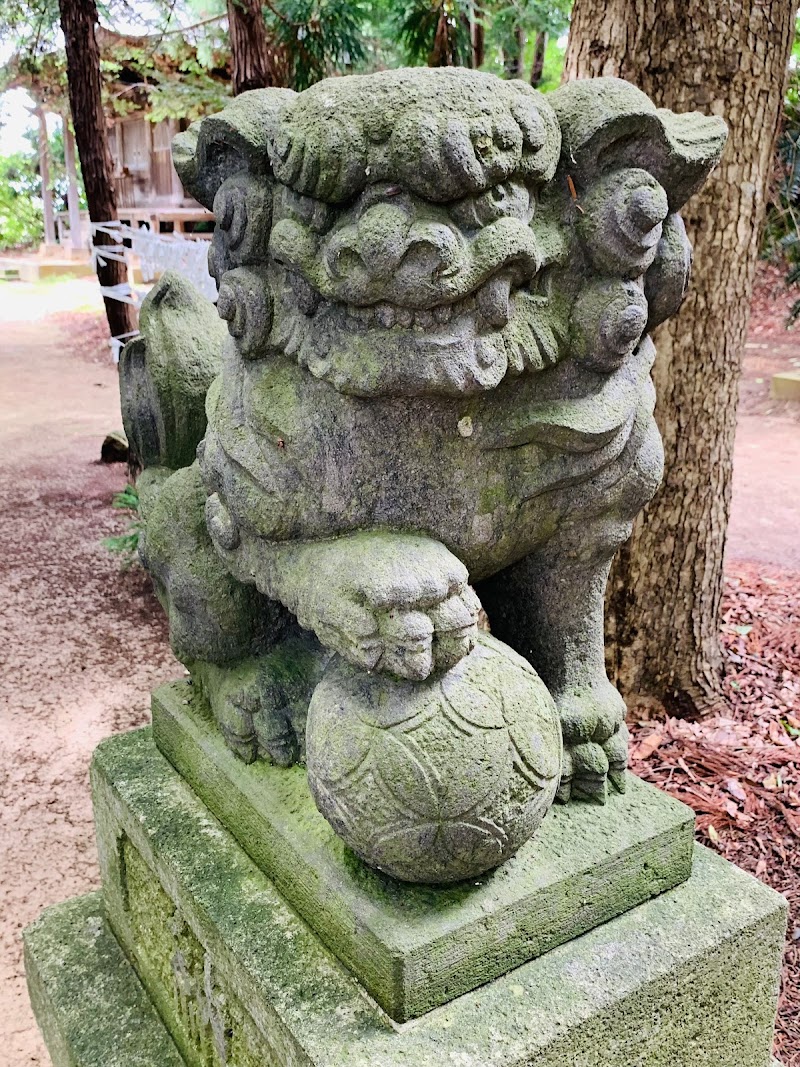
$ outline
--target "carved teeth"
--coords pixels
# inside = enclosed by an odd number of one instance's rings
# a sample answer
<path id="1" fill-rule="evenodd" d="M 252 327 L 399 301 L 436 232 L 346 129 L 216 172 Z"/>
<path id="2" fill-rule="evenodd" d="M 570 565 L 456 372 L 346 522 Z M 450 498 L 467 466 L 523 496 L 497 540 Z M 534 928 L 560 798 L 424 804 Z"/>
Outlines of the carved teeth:
<path id="1" fill-rule="evenodd" d="M 378 305 L 375 312 L 378 323 L 385 328 L 390 328 L 394 325 L 395 319 L 395 310 L 389 303 L 383 303 Z"/>
<path id="2" fill-rule="evenodd" d="M 360 322 L 369 325 L 374 324 L 375 308 L 368 306 L 348 305 L 347 308 L 348 315 Z"/>
<path id="3" fill-rule="evenodd" d="M 289 277 L 291 287 L 298 305 L 301 310 L 307 315 L 313 315 L 319 305 L 321 297 L 317 290 L 300 275 L 296 273 L 292 272 Z"/>
<path id="4" fill-rule="evenodd" d="M 477 295 L 477 304 L 481 313 L 488 323 L 497 327 L 503 327 L 508 323 L 510 316 L 509 298 L 510 294 L 510 278 L 496 275 L 483 285 Z"/>
<path id="5" fill-rule="evenodd" d="M 510 280 L 502 278 L 492 278 L 477 295 L 472 293 L 454 303 L 443 304 L 430 308 L 413 308 L 384 301 L 376 305 L 365 306 L 353 304 L 340 305 L 352 326 L 357 322 L 368 328 L 430 329 L 435 325 L 444 325 L 467 313 L 474 312 L 477 306 L 486 320 L 494 326 L 504 326 L 510 318 L 509 296 L 510 292 Z M 303 284 L 316 297 L 315 310 L 321 298 L 318 293 L 302 279 L 297 283 L 293 276 L 292 286 L 301 307 L 305 310 L 300 300 Z"/>

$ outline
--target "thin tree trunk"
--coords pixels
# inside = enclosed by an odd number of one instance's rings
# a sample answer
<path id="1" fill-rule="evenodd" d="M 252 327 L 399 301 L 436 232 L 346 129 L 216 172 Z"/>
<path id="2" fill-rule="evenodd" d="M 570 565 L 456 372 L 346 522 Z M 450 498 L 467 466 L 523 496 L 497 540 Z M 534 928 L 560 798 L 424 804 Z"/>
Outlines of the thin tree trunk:
<path id="1" fill-rule="evenodd" d="M 232 88 L 234 96 L 252 89 L 269 87 L 275 84 L 270 56 L 270 46 L 260 0 L 227 0 L 229 35 L 233 65 L 232 78 Z"/>
<path id="2" fill-rule="evenodd" d="M 71 247 L 75 250 L 80 250 L 83 246 L 81 230 L 79 189 L 77 173 L 74 136 L 70 122 L 70 116 L 65 114 L 63 118 L 63 132 L 65 164 L 68 185 L 67 196 Z"/>
<path id="3" fill-rule="evenodd" d="M 109 151 L 105 117 L 102 105 L 99 49 L 95 35 L 97 12 L 94 0 L 59 0 L 61 24 L 66 46 L 69 98 L 90 218 L 95 223 L 117 220 L 116 201 L 111 158 Z M 107 319 L 112 336 L 118 337 L 136 329 L 136 312 L 130 305 L 104 297 Z M 124 263 L 112 261 L 102 264 L 98 262 L 97 272 L 100 285 L 104 288 L 124 283 L 127 279 L 127 267 Z M 94 242 L 97 248 L 113 243 L 109 237 L 97 233 Z"/>
<path id="4" fill-rule="evenodd" d="M 516 26 L 514 32 L 514 50 L 504 56 L 504 69 L 506 76 L 511 79 L 519 78 L 522 70 L 522 66 L 525 43 L 525 32 L 521 26 Z"/>
<path id="5" fill-rule="evenodd" d="M 548 36 L 545 31 L 538 31 L 536 38 L 530 78 L 530 85 L 535 88 L 538 87 L 542 80 Z"/>
<path id="6" fill-rule="evenodd" d="M 482 7 L 476 2 L 473 7 L 473 13 L 471 23 L 472 65 L 474 69 L 479 69 L 483 64 L 485 60 L 485 27 L 483 21 L 484 16 Z"/>
<path id="7" fill-rule="evenodd" d="M 38 145 L 39 167 L 41 182 L 41 193 L 43 206 L 44 240 L 46 246 L 51 246 L 56 244 L 55 222 L 50 173 L 50 157 L 48 133 L 45 112 L 41 107 L 37 107 L 36 112 L 38 123 Z"/>
<path id="8" fill-rule="evenodd" d="M 564 78 L 612 75 L 632 80 L 659 105 L 678 111 L 700 110 L 724 116 L 732 131 L 721 164 L 702 191 L 682 211 L 695 255 L 689 294 L 678 316 L 660 328 L 655 337 L 658 354 L 654 374 L 658 397 L 656 416 L 665 442 L 666 472 L 663 487 L 638 521 L 632 537 L 615 561 L 607 597 L 610 675 L 629 699 L 643 694 L 663 701 L 671 712 L 691 714 L 718 706 L 721 691 L 722 663 L 718 632 L 723 575 L 723 556 L 729 511 L 738 383 L 768 179 L 781 112 L 787 64 L 794 34 L 796 0 L 662 0 L 575 0 Z"/>

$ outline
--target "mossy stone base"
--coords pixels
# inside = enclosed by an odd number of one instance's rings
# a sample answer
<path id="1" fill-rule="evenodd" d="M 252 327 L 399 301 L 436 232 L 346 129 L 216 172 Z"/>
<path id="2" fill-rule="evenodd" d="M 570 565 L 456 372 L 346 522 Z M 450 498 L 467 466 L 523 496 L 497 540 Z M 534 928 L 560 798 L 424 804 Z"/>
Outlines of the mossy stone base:
<path id="1" fill-rule="evenodd" d="M 113 738 L 99 747 L 93 769 L 96 817 L 107 917 L 190 1067 L 438 1067 L 450 1063 L 473 1067 L 769 1067 L 786 915 L 786 900 L 707 850 L 697 848 L 690 881 L 407 1024 L 396 1025 L 313 933 L 153 746 L 148 729 Z"/>
<path id="2" fill-rule="evenodd" d="M 631 775 L 625 795 L 613 795 L 605 806 L 576 803 L 552 808 L 532 841 L 496 872 L 452 887 L 417 886 L 398 882 L 367 867 L 350 852 L 315 808 L 302 767 L 283 769 L 261 762 L 247 767 L 231 753 L 188 682 L 175 682 L 158 689 L 153 697 L 153 732 L 157 746 L 288 901 L 394 1019 L 400 1022 L 420 1015 L 687 880 L 691 871 L 694 812 Z M 121 795 L 127 796 L 130 775 L 112 742 L 98 753 L 98 768 Z"/>
<path id="3" fill-rule="evenodd" d="M 24 932 L 26 972 L 31 1003 L 55 1067 L 184 1067 L 184 1062 L 158 1014 L 105 920 L 101 894 L 95 893 L 49 908 Z"/>

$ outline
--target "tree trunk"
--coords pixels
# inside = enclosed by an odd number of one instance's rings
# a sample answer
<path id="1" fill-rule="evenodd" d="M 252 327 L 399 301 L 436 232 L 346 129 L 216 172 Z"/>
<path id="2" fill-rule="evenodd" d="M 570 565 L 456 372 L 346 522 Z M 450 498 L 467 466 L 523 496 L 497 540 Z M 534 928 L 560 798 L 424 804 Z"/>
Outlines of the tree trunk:
<path id="1" fill-rule="evenodd" d="M 474 3 L 471 24 L 472 66 L 476 70 L 482 66 L 485 60 L 485 38 L 484 13 L 480 4 Z"/>
<path id="2" fill-rule="evenodd" d="M 510 79 L 518 79 L 522 70 L 522 64 L 526 38 L 525 32 L 521 26 L 517 26 L 514 30 L 514 44 L 513 51 L 504 55 L 504 69 L 506 77 Z"/>
<path id="3" fill-rule="evenodd" d="M 657 105 L 680 111 L 699 110 L 724 116 L 731 134 L 719 168 L 683 212 L 695 259 L 689 294 L 679 314 L 656 331 L 657 360 L 653 374 L 658 394 L 656 416 L 665 442 L 666 472 L 663 487 L 637 522 L 632 538 L 616 558 L 609 585 L 607 621 L 611 676 L 626 697 L 649 696 L 661 700 L 672 713 L 691 714 L 712 709 L 720 703 L 722 668 L 718 631 L 723 575 L 723 555 L 729 511 L 738 383 L 768 178 L 772 163 L 797 6 L 794 0 L 662 0 L 575 0 L 564 78 L 610 75 L 626 78 L 650 95 Z"/>
<path id="4" fill-rule="evenodd" d="M 538 31 L 536 38 L 530 78 L 530 85 L 536 89 L 542 80 L 548 36 L 545 31 Z"/>
<path id="5" fill-rule="evenodd" d="M 41 192 L 43 207 L 44 235 L 44 242 L 46 246 L 51 246 L 56 244 L 55 222 L 50 174 L 50 160 L 49 143 L 45 111 L 41 107 L 37 107 L 36 112 L 38 123 L 38 145 L 39 167 L 41 182 Z"/>
<path id="6" fill-rule="evenodd" d="M 99 48 L 95 35 L 97 12 L 94 0 L 59 0 L 61 24 L 66 46 L 69 98 L 90 218 L 95 223 L 117 220 L 117 214 L 112 165 L 102 104 Z M 107 319 L 112 336 L 117 337 L 136 329 L 136 311 L 129 305 L 104 296 Z M 105 288 L 127 282 L 127 265 L 113 260 L 102 264 L 98 261 L 97 272 L 100 285 Z M 97 234 L 93 242 L 99 248 L 113 243 L 107 235 Z"/>
<path id="7" fill-rule="evenodd" d="M 232 88 L 234 96 L 252 89 L 274 86 L 274 81 L 267 30 L 259 0 L 227 0 L 229 35 L 232 58 Z"/>
<path id="8" fill-rule="evenodd" d="M 70 233 L 70 244 L 73 250 L 80 250 L 83 246 L 81 230 L 80 209 L 80 204 L 75 149 L 75 142 L 69 115 L 63 115 L 63 132 L 65 163 L 68 185 L 67 195 Z"/>

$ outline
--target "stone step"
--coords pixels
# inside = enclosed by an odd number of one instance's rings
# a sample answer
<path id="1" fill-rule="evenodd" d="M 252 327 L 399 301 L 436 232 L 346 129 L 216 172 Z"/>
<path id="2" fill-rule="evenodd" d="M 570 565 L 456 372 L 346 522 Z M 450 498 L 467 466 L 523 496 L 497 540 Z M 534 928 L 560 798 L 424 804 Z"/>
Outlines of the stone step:
<path id="1" fill-rule="evenodd" d="M 691 872 L 694 818 L 693 811 L 631 775 L 625 795 L 615 794 L 605 806 L 579 803 L 552 808 L 533 840 L 498 870 L 473 882 L 441 888 L 400 883 L 365 866 L 346 847 L 315 808 L 302 767 L 286 770 L 262 762 L 246 766 L 226 747 L 217 727 L 196 700 L 190 682 L 177 682 L 158 689 L 153 698 L 153 730 L 157 746 L 290 903 L 394 1019 L 404 1022 L 480 985 L 686 880 Z"/>
<path id="2" fill-rule="evenodd" d="M 189 1067 L 249 1064 L 291 1067 L 439 1067 L 450 1063 L 470 1067 L 598 1067 L 769 1067 L 786 917 L 786 900 L 714 854 L 697 847 L 690 881 L 407 1024 L 395 1024 L 326 948 L 154 747 L 148 729 L 113 738 L 101 745 L 93 770 L 96 821 L 107 916 L 127 956 L 131 959 Z"/>
<path id="3" fill-rule="evenodd" d="M 772 376 L 771 385 L 771 391 L 772 395 L 775 399 L 800 401 L 800 371 L 789 371 L 776 374 Z"/>
<path id="4" fill-rule="evenodd" d="M 31 1003 L 55 1067 L 186 1067 L 156 1010 L 106 922 L 101 893 L 93 893 L 47 909 L 24 933 L 26 975 Z"/>

